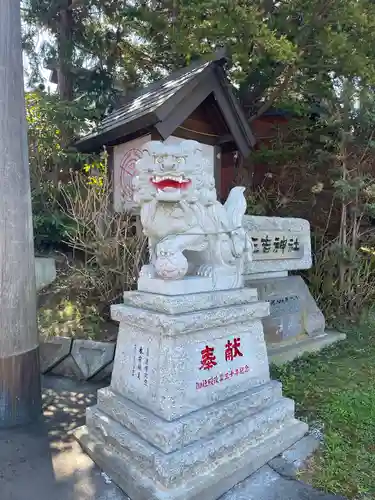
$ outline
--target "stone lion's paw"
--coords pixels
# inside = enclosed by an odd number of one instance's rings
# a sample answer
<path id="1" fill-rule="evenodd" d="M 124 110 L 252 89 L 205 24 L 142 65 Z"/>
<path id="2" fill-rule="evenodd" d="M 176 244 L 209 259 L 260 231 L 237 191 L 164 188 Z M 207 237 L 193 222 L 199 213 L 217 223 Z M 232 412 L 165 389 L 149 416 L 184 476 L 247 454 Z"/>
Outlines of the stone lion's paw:
<path id="1" fill-rule="evenodd" d="M 210 265 L 202 265 L 198 267 L 196 275 L 203 277 L 212 277 L 213 275 L 213 267 Z"/>

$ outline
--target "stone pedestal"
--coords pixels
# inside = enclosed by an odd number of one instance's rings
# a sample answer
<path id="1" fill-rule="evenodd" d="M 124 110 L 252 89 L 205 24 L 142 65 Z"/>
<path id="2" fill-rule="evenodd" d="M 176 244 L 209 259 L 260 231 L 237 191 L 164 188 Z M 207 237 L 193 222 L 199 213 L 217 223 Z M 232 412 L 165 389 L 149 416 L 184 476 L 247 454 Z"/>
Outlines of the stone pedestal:
<path id="1" fill-rule="evenodd" d="M 301 276 L 293 275 L 289 276 L 289 272 L 311 268 L 312 262 L 310 225 L 308 221 L 303 219 L 254 216 L 244 215 L 243 224 L 252 240 L 254 248 L 253 260 L 246 264 L 244 272 L 245 286 L 257 289 L 260 300 L 270 302 L 270 315 L 262 319 L 269 361 L 273 363 L 280 364 L 291 361 L 305 353 L 318 351 L 327 346 L 345 338 L 344 334 L 325 330 L 325 319 L 322 313 Z"/>
<path id="2" fill-rule="evenodd" d="M 130 292 L 125 294 L 124 304 L 113 306 L 112 317 L 121 321 L 111 386 L 98 392 L 98 404 L 87 411 L 86 427 L 80 429 L 77 434 L 80 443 L 99 466 L 134 500 L 214 500 L 301 438 L 307 432 L 307 425 L 294 419 L 294 402 L 281 396 L 281 384 L 270 380 L 266 347 L 261 319 L 269 314 L 269 303 L 257 301 L 256 290 L 244 289 L 175 296 L 160 295 L 142 292 Z"/>
<path id="3" fill-rule="evenodd" d="M 269 361 L 276 364 L 282 364 L 292 360 L 306 353 L 314 352 L 346 338 L 345 334 L 326 330 L 324 316 L 311 294 L 306 284 L 301 276 L 294 275 L 279 277 L 266 277 L 259 279 L 251 279 L 246 281 L 246 286 L 256 289 L 261 300 L 269 302 L 270 306 L 270 315 L 262 320 Z"/>
<path id="4" fill-rule="evenodd" d="M 263 324 L 266 342 L 269 344 L 285 341 L 293 338 L 300 338 L 307 335 L 311 337 L 322 336 L 325 331 L 325 322 L 324 315 L 318 307 L 307 286 L 301 276 L 296 275 L 277 278 L 267 278 L 255 280 L 250 280 L 246 283 L 249 287 L 257 289 L 260 299 L 269 302 L 270 306 L 270 315 L 263 319 Z"/>

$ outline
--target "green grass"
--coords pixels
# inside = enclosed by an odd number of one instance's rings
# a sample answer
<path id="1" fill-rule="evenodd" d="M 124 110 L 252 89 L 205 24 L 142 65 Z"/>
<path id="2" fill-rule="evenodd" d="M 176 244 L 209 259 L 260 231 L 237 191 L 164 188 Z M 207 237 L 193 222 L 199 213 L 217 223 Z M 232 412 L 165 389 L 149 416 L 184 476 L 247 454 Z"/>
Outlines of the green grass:
<path id="1" fill-rule="evenodd" d="M 296 401 L 298 415 L 309 422 L 316 422 L 323 426 L 325 441 L 321 451 L 311 460 L 308 476 L 314 486 L 333 493 L 340 493 L 352 499 L 375 499 L 375 322 L 368 321 L 360 326 L 346 328 L 347 340 L 323 351 L 317 355 L 305 357 L 283 367 L 272 367 L 273 377 L 282 381 L 285 394 Z"/>

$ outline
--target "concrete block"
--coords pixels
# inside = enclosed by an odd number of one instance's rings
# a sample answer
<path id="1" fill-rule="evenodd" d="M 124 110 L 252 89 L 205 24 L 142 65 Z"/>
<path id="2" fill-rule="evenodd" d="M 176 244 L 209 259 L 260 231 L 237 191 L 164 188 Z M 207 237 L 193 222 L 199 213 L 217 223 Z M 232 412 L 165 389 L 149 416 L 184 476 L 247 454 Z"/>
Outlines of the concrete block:
<path id="1" fill-rule="evenodd" d="M 245 215 L 243 218 L 243 225 L 253 240 L 254 250 L 252 262 L 246 264 L 244 273 L 246 281 L 252 279 L 254 275 L 262 276 L 262 274 L 285 272 L 295 270 L 308 269 L 312 266 L 310 223 L 306 220 L 297 218 L 271 217 Z M 297 239 L 298 243 L 298 251 L 294 244 Z M 286 246 L 282 245 L 281 242 L 286 240 Z"/>
<path id="2" fill-rule="evenodd" d="M 77 437 L 81 444 L 99 466 L 134 500 L 214 500 L 290 446 L 307 432 L 307 425 L 294 419 L 294 402 L 282 397 L 280 384 L 271 382 L 261 319 L 268 314 L 268 304 L 254 301 L 254 292 L 249 293 L 247 303 L 240 294 L 228 292 L 228 299 L 204 296 L 207 309 L 202 309 L 198 300 L 186 296 L 159 298 L 144 296 L 147 307 L 133 294 L 128 297 L 131 305 L 113 306 L 113 318 L 120 321 L 119 334 L 110 389 L 99 391 L 98 406 L 87 410 L 85 429 L 78 430 Z"/>
<path id="3" fill-rule="evenodd" d="M 228 275 L 217 272 L 214 277 L 192 276 L 185 276 L 184 279 L 174 280 L 165 280 L 161 278 L 147 276 L 143 269 L 142 269 L 137 282 L 137 286 L 140 291 L 171 296 L 205 293 L 214 290 L 216 291 L 234 289 L 234 288 L 241 289 L 243 286 L 243 275 L 237 276 L 235 266 L 232 273 Z"/>
<path id="4" fill-rule="evenodd" d="M 114 358 L 115 344 L 106 342 L 98 342 L 87 340 L 75 339 L 72 346 L 71 355 L 83 374 L 84 379 L 88 379 L 92 377 L 111 362 Z"/>
<path id="5" fill-rule="evenodd" d="M 329 494 L 317 490 L 301 482 L 288 479 L 281 476 L 266 464 L 253 474 L 230 490 L 218 500 L 347 500 L 343 497 Z"/>
<path id="6" fill-rule="evenodd" d="M 120 321 L 115 360 L 111 383 L 113 391 L 140 405 L 166 420 L 172 420 L 222 400 L 229 398 L 238 393 L 269 382 L 269 370 L 262 326 L 260 318 L 268 313 L 268 304 L 253 301 L 253 291 L 250 295 L 250 301 L 244 304 L 240 293 L 228 291 L 230 305 L 199 310 L 199 302 L 191 299 L 191 295 L 181 296 L 179 300 L 179 308 L 189 312 L 178 314 L 164 314 L 140 307 L 121 306 L 113 306 L 112 310 L 114 318 Z M 173 296 L 160 298 L 155 294 L 147 298 L 149 307 L 151 302 L 162 303 L 165 309 L 171 301 L 171 308 L 176 307 L 176 300 Z M 215 299 L 205 298 L 211 306 Z M 130 298 L 135 295 L 130 291 Z"/>
<path id="7" fill-rule="evenodd" d="M 113 361 L 107 365 L 98 372 L 92 377 L 90 378 L 90 382 L 94 382 L 94 383 L 107 381 L 109 385 L 112 374 L 114 364 Z"/>
<path id="8" fill-rule="evenodd" d="M 111 384 L 113 391 L 148 409 L 157 415 L 167 420 L 173 420 L 198 409 L 226 399 L 251 388 L 268 383 L 270 379 L 268 362 L 261 321 L 257 321 L 226 325 L 224 318 L 220 327 L 204 330 L 202 325 L 198 325 L 200 331 L 187 333 L 176 336 L 163 336 L 151 329 L 143 329 L 122 323 L 120 325 Z M 226 359 L 225 351 L 229 341 L 233 345 L 234 339 L 238 339 L 241 354 L 233 359 Z M 207 352 L 207 346 L 215 359 L 208 369 L 202 366 L 203 352 Z"/>
<path id="9" fill-rule="evenodd" d="M 200 440 L 174 452 L 166 454 L 156 449 L 96 408 L 87 409 L 86 424 L 88 429 L 99 436 L 102 436 L 103 442 L 112 447 L 124 458 L 129 460 L 151 478 L 168 488 L 176 487 L 186 481 L 198 475 L 205 476 L 218 464 L 227 462 L 229 467 L 233 467 L 243 454 L 247 454 L 248 458 L 252 457 L 251 450 L 270 436 L 277 436 L 280 430 L 297 423 L 294 419 L 294 402 L 286 398 L 282 398 L 276 402 L 253 415 L 226 427 L 216 434 Z M 308 426 L 304 425 L 305 433 Z"/>
<path id="10" fill-rule="evenodd" d="M 307 459 L 318 449 L 321 443 L 313 434 L 308 434 L 298 441 L 292 446 L 286 450 L 281 454 L 282 458 L 289 462 L 294 464 L 297 468 L 301 468 L 304 464 Z"/>
<path id="11" fill-rule="evenodd" d="M 321 335 L 316 337 L 308 337 L 302 340 L 291 342 L 282 343 L 279 345 L 268 345 L 267 348 L 269 362 L 279 365 L 292 361 L 305 354 L 317 352 L 335 343 L 346 339 L 346 334 L 333 331 L 328 331 Z"/>
<path id="12" fill-rule="evenodd" d="M 77 364 L 71 355 L 71 354 L 54 366 L 50 371 L 51 374 L 63 377 L 80 380 L 86 380 L 82 372 Z"/>
<path id="13" fill-rule="evenodd" d="M 222 496 L 221 496 L 219 500 L 273 500 L 275 493 L 280 486 L 281 476 L 266 464 L 243 481 L 239 483 Z M 287 498 L 283 498 L 282 500 L 287 500 Z"/>
<path id="14" fill-rule="evenodd" d="M 53 369 L 56 365 L 64 360 L 70 354 L 72 342 L 72 339 L 67 337 L 52 337 L 45 341 L 40 343 L 39 351 L 40 353 L 40 362 L 41 372 L 44 374 L 48 372 Z"/>
<path id="15" fill-rule="evenodd" d="M 38 291 L 51 284 L 56 278 L 56 264 L 55 259 L 51 258 L 39 257 L 35 257 L 35 267 L 36 287 L 37 291 Z"/>
<path id="16" fill-rule="evenodd" d="M 318 336 L 323 334 L 325 329 L 325 321 L 323 313 L 319 309 L 306 284 L 301 276 L 287 276 L 289 277 L 257 280 L 253 281 L 247 281 L 247 286 L 253 287 L 257 288 L 260 300 L 270 301 L 270 315 L 263 320 L 266 342 L 269 344 L 282 341 L 303 335 L 314 336 Z"/>
<path id="17" fill-rule="evenodd" d="M 103 413 L 136 435 L 148 442 L 156 448 L 167 453 L 174 451 L 182 446 L 184 426 L 181 419 L 170 422 L 163 419 L 157 416 L 146 409 L 115 393 L 109 388 L 103 388 L 98 391 L 98 402 L 96 408 Z"/>
<path id="18" fill-rule="evenodd" d="M 275 411 L 277 401 L 281 401 L 282 391 L 282 387 L 280 383 L 276 381 L 270 381 L 269 383 L 253 388 L 245 392 L 242 392 L 233 397 L 183 417 L 181 420 L 184 424 L 184 434 L 183 441 L 185 446 L 197 440 L 206 438 L 217 433 L 236 422 L 240 422 L 244 423 L 247 418 L 252 416 L 255 422 L 258 414 L 272 405 Z M 283 404 L 287 402 L 283 399 Z"/>
<path id="19" fill-rule="evenodd" d="M 174 315 L 159 313 L 148 310 L 118 304 L 111 306 L 111 315 L 112 319 L 123 323 L 130 326 L 136 326 L 140 329 L 145 330 L 150 330 L 161 335 L 172 336 L 194 332 L 205 329 L 213 329 L 221 326 L 224 324 L 229 325 L 244 322 L 248 323 L 257 319 L 265 317 L 269 314 L 269 306 L 267 302 L 252 302 L 247 304 L 207 309 L 202 311 L 192 312 L 188 314 L 180 314 Z"/>
<path id="20" fill-rule="evenodd" d="M 298 471 L 303 468 L 307 459 L 320 447 L 320 441 L 310 433 L 294 444 L 280 455 L 269 462 L 270 467 L 276 471 L 281 475 L 285 477 L 294 478 L 297 476 Z"/>

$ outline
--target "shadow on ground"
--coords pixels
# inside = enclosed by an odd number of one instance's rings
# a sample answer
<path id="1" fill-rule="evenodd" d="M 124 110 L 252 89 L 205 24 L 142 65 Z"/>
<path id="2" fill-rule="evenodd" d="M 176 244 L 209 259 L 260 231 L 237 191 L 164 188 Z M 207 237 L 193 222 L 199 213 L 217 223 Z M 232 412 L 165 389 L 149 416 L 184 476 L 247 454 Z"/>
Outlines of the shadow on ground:
<path id="1" fill-rule="evenodd" d="M 104 385 L 78 383 L 71 380 L 57 377 L 45 377 L 43 395 L 43 418 L 38 422 L 26 428 L 0 431 L 0 500 L 129 500 L 94 464 L 82 450 L 72 435 L 73 430 L 85 423 L 85 407 L 95 404 L 97 390 Z M 327 495 L 297 481 L 286 479 L 266 465 L 252 476 L 232 489 L 223 496 L 221 500 L 346 500 L 341 497 Z"/>
<path id="2" fill-rule="evenodd" d="M 39 422 L 25 428 L 0 431 L 0 500 L 126 500 L 124 496 L 112 482 L 108 484 L 108 480 L 94 465 L 88 456 L 84 454 L 72 435 L 73 430 L 84 423 L 86 407 L 95 404 L 95 396 L 99 385 L 76 383 L 70 380 L 51 377 L 44 377 L 43 408 L 44 418 Z"/>

